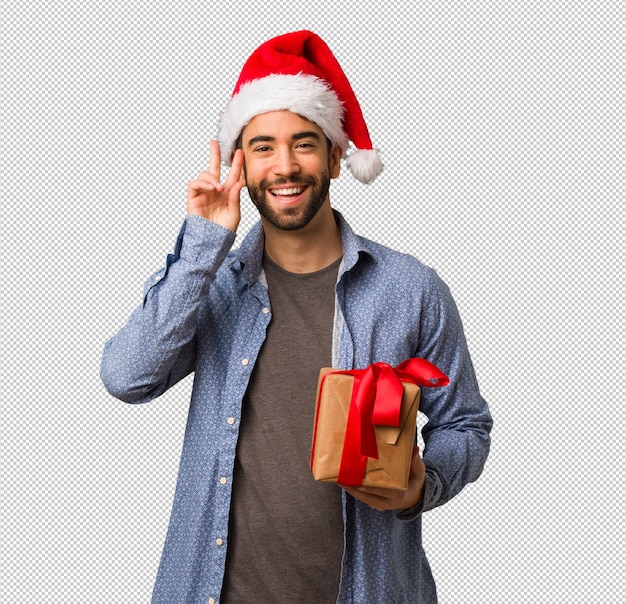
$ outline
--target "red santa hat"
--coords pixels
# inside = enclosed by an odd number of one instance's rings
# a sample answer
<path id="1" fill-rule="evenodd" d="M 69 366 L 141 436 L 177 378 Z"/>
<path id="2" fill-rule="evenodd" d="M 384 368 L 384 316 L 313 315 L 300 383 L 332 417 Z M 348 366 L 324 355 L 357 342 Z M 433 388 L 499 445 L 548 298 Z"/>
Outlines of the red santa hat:
<path id="1" fill-rule="evenodd" d="M 220 143 L 222 158 L 229 162 L 236 147 L 236 143 L 243 129 L 254 116 L 271 111 L 289 110 L 318 125 L 334 145 L 340 146 L 344 156 L 350 140 L 357 149 L 346 158 L 348 167 L 355 178 L 364 183 L 372 182 L 382 170 L 383 166 L 377 152 L 373 148 L 360 106 L 350 85 L 341 67 L 325 42 L 317 35 L 308 31 L 298 31 L 273 38 L 260 46 L 245 63 L 230 100 L 221 116 L 218 138 Z"/>

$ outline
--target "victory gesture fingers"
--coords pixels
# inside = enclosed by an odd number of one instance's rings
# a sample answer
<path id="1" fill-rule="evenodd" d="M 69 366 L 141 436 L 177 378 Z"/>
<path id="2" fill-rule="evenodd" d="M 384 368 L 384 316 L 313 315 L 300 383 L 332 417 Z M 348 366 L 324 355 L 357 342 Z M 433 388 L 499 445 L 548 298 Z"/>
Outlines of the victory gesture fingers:
<path id="1" fill-rule="evenodd" d="M 217 141 L 212 140 L 210 150 L 210 162 L 208 170 L 200 172 L 197 180 L 189 182 L 187 192 L 187 213 L 208 219 L 235 232 L 240 221 L 240 192 L 244 183 L 242 175 L 243 161 L 243 154 L 241 150 L 236 150 L 234 155 L 229 173 L 223 185 L 220 181 L 220 149 Z"/>

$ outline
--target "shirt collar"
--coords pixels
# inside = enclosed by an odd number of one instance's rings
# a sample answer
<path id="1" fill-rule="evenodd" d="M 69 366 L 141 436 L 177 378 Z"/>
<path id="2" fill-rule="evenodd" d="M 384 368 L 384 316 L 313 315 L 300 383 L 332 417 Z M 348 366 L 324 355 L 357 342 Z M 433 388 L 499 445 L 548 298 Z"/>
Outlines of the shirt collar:
<path id="1" fill-rule="evenodd" d="M 258 281 L 262 272 L 262 263 L 264 248 L 264 234 L 260 220 L 251 229 L 242 242 L 240 247 L 234 251 L 231 265 L 237 262 L 241 265 L 244 277 L 250 285 Z M 356 235 L 340 212 L 333 210 L 340 229 L 343 253 L 343 260 L 339 270 L 339 278 L 344 273 L 350 270 L 365 256 L 375 259 L 374 253 L 367 244 L 367 240 Z"/>

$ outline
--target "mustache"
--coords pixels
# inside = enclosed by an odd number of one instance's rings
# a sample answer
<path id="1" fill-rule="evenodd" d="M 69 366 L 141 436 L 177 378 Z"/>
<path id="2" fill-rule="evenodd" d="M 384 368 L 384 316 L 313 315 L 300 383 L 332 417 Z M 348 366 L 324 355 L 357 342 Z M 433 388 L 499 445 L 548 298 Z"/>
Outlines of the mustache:
<path id="1" fill-rule="evenodd" d="M 283 177 L 271 181 L 264 179 L 259 183 L 259 187 L 261 190 L 265 190 L 271 187 L 273 187 L 290 184 L 305 185 L 315 186 L 318 182 L 316 178 L 309 175 L 310 176 L 305 176 L 291 179 Z"/>

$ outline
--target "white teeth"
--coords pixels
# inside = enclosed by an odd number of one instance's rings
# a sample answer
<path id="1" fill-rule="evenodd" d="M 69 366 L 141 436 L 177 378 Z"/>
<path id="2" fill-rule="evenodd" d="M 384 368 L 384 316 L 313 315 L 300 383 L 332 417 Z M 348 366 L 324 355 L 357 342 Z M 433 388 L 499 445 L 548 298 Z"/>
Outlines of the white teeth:
<path id="1" fill-rule="evenodd" d="M 272 192 L 273 195 L 278 196 L 285 196 L 296 195 L 300 194 L 303 190 L 303 188 L 288 188 L 284 189 L 274 189 Z"/>

